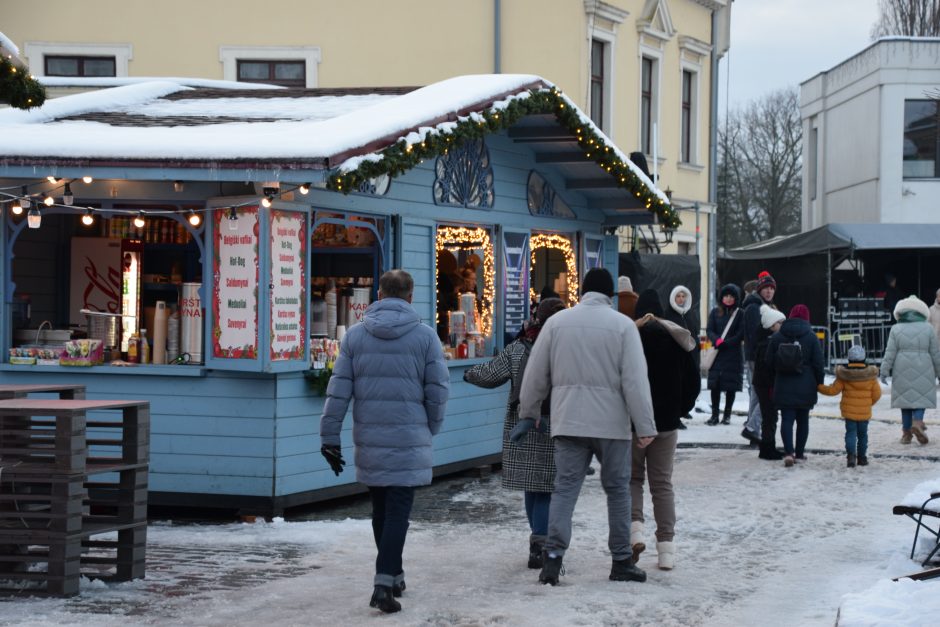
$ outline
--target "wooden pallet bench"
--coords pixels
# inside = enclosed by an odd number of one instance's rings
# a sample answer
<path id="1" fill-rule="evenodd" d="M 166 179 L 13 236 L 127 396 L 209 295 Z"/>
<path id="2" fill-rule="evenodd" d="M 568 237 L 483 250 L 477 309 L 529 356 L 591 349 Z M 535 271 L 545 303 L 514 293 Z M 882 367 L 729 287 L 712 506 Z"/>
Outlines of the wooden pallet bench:
<path id="1" fill-rule="evenodd" d="M 921 564 L 924 568 L 930 562 L 940 549 L 940 479 L 920 484 L 902 500 L 902 503 L 893 507 L 893 514 L 907 516 L 916 523 L 910 558 L 913 559 L 919 537 L 922 531 L 932 540 L 932 547 L 928 554 Z"/>
<path id="2" fill-rule="evenodd" d="M 119 581 L 145 577 L 149 443 L 149 403 L 145 401 L 99 401 L 79 399 L 39 399 L 16 397 L 0 401 L 0 593 L 70 596 L 78 593 L 81 575 Z"/>

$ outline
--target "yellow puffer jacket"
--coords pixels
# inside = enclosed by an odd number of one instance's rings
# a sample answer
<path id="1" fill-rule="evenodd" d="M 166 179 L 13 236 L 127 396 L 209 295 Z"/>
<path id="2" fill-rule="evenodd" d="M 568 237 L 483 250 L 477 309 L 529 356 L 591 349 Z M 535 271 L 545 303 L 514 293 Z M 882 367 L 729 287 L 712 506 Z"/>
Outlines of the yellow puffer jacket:
<path id="1" fill-rule="evenodd" d="M 842 392 L 840 407 L 843 418 L 856 421 L 868 421 L 872 415 L 872 406 L 880 399 L 882 392 L 880 385 L 877 379 L 878 369 L 874 366 L 867 366 L 861 363 L 849 363 L 848 366 L 836 366 L 836 380 L 830 385 L 820 384 L 817 389 L 822 395 L 835 396 Z"/>

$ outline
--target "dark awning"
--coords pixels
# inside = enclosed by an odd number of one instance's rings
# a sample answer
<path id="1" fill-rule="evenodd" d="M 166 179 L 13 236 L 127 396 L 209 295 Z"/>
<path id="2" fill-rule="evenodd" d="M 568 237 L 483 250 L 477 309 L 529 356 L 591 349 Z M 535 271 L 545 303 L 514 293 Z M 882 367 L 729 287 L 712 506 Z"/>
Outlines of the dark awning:
<path id="1" fill-rule="evenodd" d="M 720 256 L 725 259 L 774 259 L 824 253 L 828 251 L 869 250 L 914 249 L 940 249 L 940 224 L 891 224 L 869 223 L 836 223 L 825 225 L 809 231 L 789 236 L 778 237 L 727 251 Z"/>

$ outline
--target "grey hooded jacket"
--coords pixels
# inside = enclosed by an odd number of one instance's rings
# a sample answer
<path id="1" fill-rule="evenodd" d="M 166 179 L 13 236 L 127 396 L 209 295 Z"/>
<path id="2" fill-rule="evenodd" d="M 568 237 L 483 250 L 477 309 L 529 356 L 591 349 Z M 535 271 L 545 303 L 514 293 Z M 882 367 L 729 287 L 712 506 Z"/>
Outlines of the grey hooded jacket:
<path id="1" fill-rule="evenodd" d="M 432 437 L 441 427 L 449 391 L 449 374 L 439 340 L 431 328 L 421 323 L 418 314 L 408 302 L 395 298 L 385 298 L 370 305 L 361 323 L 350 328 L 345 337 L 329 383 L 321 421 L 321 440 L 324 445 L 340 445 L 340 433 L 349 402 L 353 397 L 353 437 L 357 480 L 368 486 L 414 486 L 430 484 L 432 479 Z"/>

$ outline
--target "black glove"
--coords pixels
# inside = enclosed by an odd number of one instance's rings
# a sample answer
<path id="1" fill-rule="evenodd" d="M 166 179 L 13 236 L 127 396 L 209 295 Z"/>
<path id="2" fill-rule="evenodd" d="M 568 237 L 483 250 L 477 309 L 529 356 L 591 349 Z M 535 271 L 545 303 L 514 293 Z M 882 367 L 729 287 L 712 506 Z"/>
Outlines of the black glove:
<path id="1" fill-rule="evenodd" d="M 346 462 L 343 460 L 340 447 L 333 445 L 322 445 L 320 451 L 337 477 L 342 472 Z"/>

